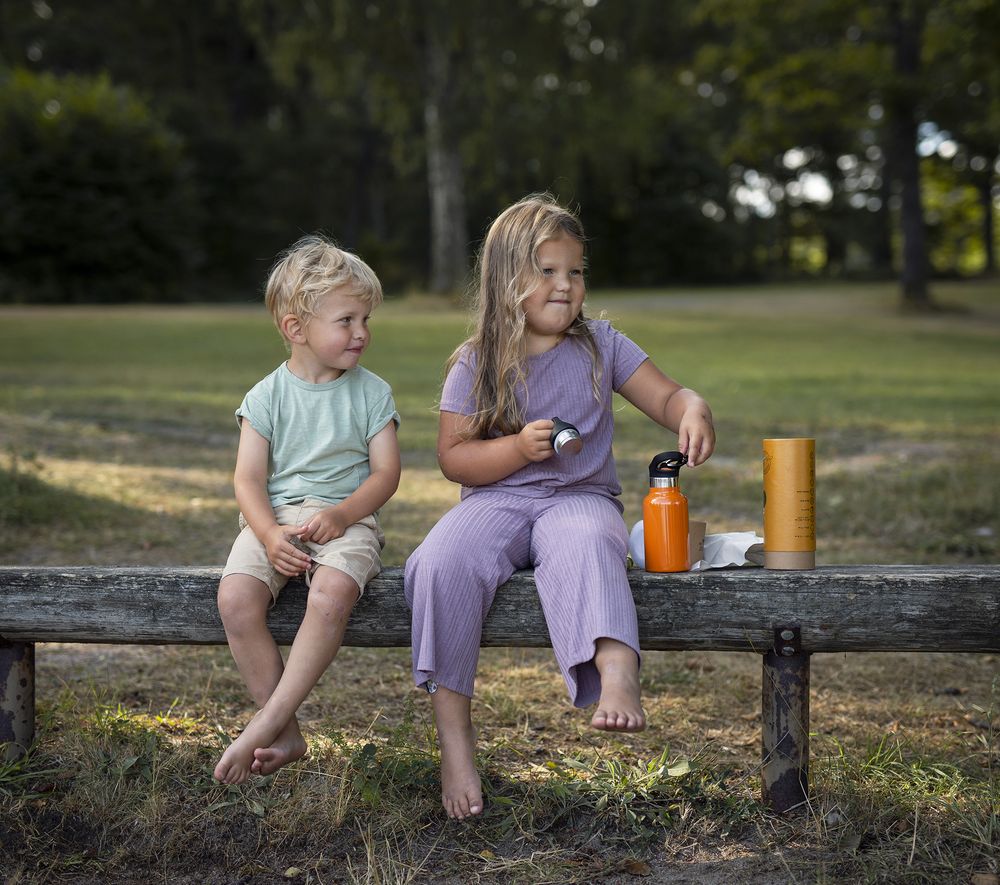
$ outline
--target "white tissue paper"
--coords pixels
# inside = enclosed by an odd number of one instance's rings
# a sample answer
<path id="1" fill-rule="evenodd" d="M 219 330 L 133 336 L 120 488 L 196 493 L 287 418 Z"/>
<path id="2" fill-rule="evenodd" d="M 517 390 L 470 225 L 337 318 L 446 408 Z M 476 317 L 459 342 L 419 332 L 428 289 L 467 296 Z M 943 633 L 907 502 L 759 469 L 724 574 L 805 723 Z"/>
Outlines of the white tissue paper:
<path id="1" fill-rule="evenodd" d="M 710 534 L 706 534 L 704 540 L 704 558 L 692 564 L 690 570 L 695 571 L 713 568 L 724 568 L 763 565 L 763 538 L 751 531 Z M 644 569 L 644 548 L 643 521 L 639 520 L 631 529 L 629 541 L 629 553 L 636 566 Z"/>

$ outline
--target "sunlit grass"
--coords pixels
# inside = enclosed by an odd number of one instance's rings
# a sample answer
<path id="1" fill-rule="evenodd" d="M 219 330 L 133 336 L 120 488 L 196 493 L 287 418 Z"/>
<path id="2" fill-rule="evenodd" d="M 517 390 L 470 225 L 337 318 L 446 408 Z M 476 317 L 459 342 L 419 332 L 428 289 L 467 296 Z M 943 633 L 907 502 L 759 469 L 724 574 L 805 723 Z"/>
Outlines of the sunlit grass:
<path id="1" fill-rule="evenodd" d="M 576 882 L 653 873 L 646 860 L 666 858 L 687 876 L 717 880 L 858 881 L 967 881 L 972 871 L 991 869 L 1000 850 L 993 656 L 815 655 L 812 700 L 814 805 L 804 817 L 778 820 L 758 803 L 760 661 L 751 654 L 646 653 L 641 674 L 650 729 L 637 736 L 598 736 L 569 704 L 549 650 L 484 649 L 474 705 L 488 805 L 484 820 L 460 828 L 442 820 L 436 779 L 437 751 L 427 698 L 410 687 L 408 649 L 344 649 L 300 711 L 310 756 L 239 790 L 214 783 L 211 766 L 252 710 L 227 649 L 47 646 L 38 655 L 38 745 L 29 759 L 0 768 L 0 874 L 11 881 L 177 879 L 403 882 L 439 875 L 459 882 Z M 969 309 L 932 317 L 898 316 L 892 286 L 598 293 L 593 299 L 670 374 L 703 392 L 715 408 L 720 447 L 710 463 L 681 477 L 694 515 L 715 531 L 761 529 L 760 439 L 769 435 L 816 436 L 820 562 L 996 562 L 998 546 L 1000 307 L 986 286 L 942 287 L 941 298 Z M 222 564 L 236 529 L 231 484 L 238 430 L 232 414 L 246 390 L 284 358 L 284 350 L 262 308 L 0 310 L 0 558 L 9 563 Z M 459 493 L 436 469 L 434 407 L 444 361 L 466 331 L 465 313 L 425 298 L 384 304 L 373 320 L 374 341 L 364 363 L 392 383 L 402 418 L 403 476 L 399 492 L 383 509 L 388 564 L 399 565 Z M 618 403 L 615 451 L 628 522 L 638 519 L 648 460 L 675 440 L 624 403 Z"/>
<path id="2" fill-rule="evenodd" d="M 704 393 L 715 410 L 720 442 L 713 462 L 682 477 L 693 511 L 714 531 L 760 529 L 759 454 L 763 436 L 807 435 L 817 437 L 819 550 L 821 561 L 974 560 L 996 556 L 998 351 L 1000 316 L 979 286 L 954 287 L 942 297 L 967 304 L 970 311 L 931 318 L 895 314 L 891 286 L 804 290 L 800 287 L 658 293 L 596 293 L 592 313 L 604 309 L 666 372 Z M 30 475 L 53 493 L 39 496 L 54 503 L 61 493 L 159 512 L 207 539 L 177 552 L 184 563 L 221 561 L 236 520 L 229 484 L 238 433 L 233 414 L 247 388 L 284 358 L 284 348 L 262 308 L 77 309 L 38 311 L 7 310 L 0 328 L 1 444 L 8 460 L 39 465 Z M 437 473 L 435 405 L 445 359 L 467 330 L 466 315 L 455 307 L 416 299 L 386 303 L 373 318 L 374 340 L 364 363 L 392 383 L 403 421 L 400 432 L 405 470 L 400 492 L 382 511 L 390 539 L 386 560 L 398 565 L 455 498 L 456 490 Z M 636 521 L 645 487 L 645 467 L 653 453 L 675 444 L 669 435 L 625 403 L 618 402 L 616 448 L 627 520 Z M 65 539 L 48 545 L 58 562 L 73 554 Z M 12 496 L 10 478 L 0 496 L 0 520 Z M 189 470 L 184 481 L 166 481 L 164 472 Z M 121 561 L 121 549 L 105 545 L 108 562 Z M 0 552 L 14 558 L 21 542 L 12 540 Z M 45 510 L 35 504 L 35 524 L 45 524 Z M 31 333 L 44 316 L 45 336 Z"/>

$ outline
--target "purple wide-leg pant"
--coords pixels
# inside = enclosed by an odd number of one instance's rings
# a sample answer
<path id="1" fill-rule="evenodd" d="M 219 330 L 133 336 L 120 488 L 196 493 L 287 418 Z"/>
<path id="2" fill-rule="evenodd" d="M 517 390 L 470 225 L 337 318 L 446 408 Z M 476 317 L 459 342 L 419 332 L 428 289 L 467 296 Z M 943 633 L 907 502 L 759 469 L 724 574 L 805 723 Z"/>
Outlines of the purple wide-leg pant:
<path id="1" fill-rule="evenodd" d="M 564 492 L 540 499 L 491 490 L 471 494 L 443 516 L 409 558 L 405 570 L 405 595 L 412 612 L 413 673 L 417 686 L 431 681 L 471 698 L 473 692 L 483 624 L 498 588 L 518 569 L 534 566 L 535 580 L 556 658 L 574 705 L 583 707 L 595 702 L 600 696 L 600 677 L 593 662 L 596 640 L 603 637 L 619 640 L 639 653 L 637 615 L 626 572 L 627 532 L 616 502 L 599 494 Z"/>

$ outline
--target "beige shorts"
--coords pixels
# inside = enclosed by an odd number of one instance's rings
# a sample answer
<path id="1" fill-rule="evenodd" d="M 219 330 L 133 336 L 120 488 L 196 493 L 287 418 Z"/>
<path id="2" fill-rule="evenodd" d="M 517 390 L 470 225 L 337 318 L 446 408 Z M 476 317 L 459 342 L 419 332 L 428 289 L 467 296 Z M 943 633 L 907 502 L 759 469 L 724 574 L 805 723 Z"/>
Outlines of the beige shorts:
<path id="1" fill-rule="evenodd" d="M 359 587 L 359 598 L 363 594 L 365 585 L 381 571 L 380 551 L 384 546 L 384 536 L 376 518 L 370 516 L 347 528 L 342 536 L 321 545 L 311 542 L 304 542 L 314 560 L 308 576 L 320 565 L 338 569 L 353 579 Z M 276 601 L 281 590 L 290 579 L 277 571 L 268 559 L 266 549 L 240 514 L 239 523 L 241 530 L 233 545 L 222 577 L 232 574 L 247 574 L 265 583 Z M 276 506 L 275 515 L 279 525 L 301 525 L 307 523 L 315 514 L 332 505 L 319 499 L 308 498 L 300 503 Z"/>

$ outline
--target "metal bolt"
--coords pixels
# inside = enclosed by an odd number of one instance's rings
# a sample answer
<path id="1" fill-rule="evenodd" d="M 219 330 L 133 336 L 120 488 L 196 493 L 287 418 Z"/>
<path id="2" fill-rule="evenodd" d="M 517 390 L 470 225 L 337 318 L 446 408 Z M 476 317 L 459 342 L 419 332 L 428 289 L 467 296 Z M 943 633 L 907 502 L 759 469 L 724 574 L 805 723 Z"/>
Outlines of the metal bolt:
<path id="1" fill-rule="evenodd" d="M 787 656 L 791 656 L 795 654 L 795 648 L 792 646 L 784 646 L 781 650 L 782 655 Z"/>
<path id="2" fill-rule="evenodd" d="M 791 641 L 794 637 L 794 630 L 786 629 L 781 631 L 780 635 L 783 640 L 787 641 Z"/>

